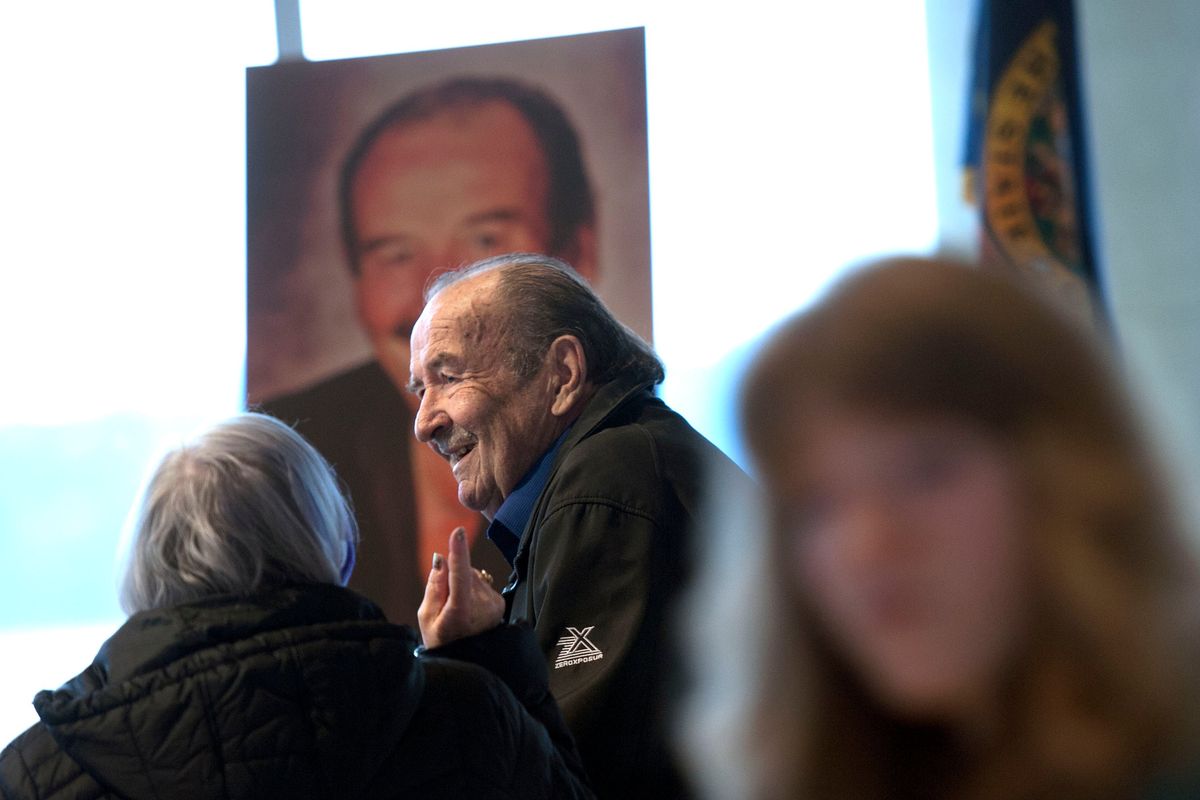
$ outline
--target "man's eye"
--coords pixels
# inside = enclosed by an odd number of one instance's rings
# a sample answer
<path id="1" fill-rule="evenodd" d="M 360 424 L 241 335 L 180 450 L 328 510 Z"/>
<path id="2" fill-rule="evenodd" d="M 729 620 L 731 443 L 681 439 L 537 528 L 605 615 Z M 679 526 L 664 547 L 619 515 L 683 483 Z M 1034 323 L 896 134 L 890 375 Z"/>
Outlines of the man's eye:
<path id="1" fill-rule="evenodd" d="M 367 249 L 362 258 L 364 266 L 373 266 L 378 269 L 393 267 L 401 267 L 409 264 L 417 257 L 417 251 L 414 247 L 399 243 L 394 244 L 383 244 Z"/>
<path id="2" fill-rule="evenodd" d="M 439 377 L 444 384 L 452 384 L 457 382 L 460 380 L 459 376 L 454 375 L 445 373 L 442 373 Z"/>
<path id="3" fill-rule="evenodd" d="M 489 254 L 508 249 L 506 245 L 507 238 L 499 232 L 489 231 L 475 233 L 471 238 L 471 244 L 477 253 L 484 254 Z"/>

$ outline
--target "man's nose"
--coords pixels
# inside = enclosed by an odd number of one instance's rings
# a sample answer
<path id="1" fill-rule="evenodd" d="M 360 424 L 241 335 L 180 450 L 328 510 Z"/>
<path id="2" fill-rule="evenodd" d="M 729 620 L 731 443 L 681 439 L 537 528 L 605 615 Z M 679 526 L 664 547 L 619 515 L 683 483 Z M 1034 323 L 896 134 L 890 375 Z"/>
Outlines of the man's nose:
<path id="1" fill-rule="evenodd" d="M 438 403 L 434 392 L 426 391 L 421 397 L 414 421 L 414 432 L 419 442 L 426 443 L 430 442 L 436 434 L 448 421 L 446 415 Z"/>

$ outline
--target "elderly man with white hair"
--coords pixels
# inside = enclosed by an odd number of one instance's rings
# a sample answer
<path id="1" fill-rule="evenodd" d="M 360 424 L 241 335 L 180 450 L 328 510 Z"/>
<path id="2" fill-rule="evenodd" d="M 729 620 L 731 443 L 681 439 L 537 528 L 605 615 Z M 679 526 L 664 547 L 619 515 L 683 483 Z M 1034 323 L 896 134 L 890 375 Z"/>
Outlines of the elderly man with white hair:
<path id="1" fill-rule="evenodd" d="M 729 481 L 745 480 L 735 466 L 653 393 L 665 373 L 649 346 L 616 320 L 587 284 L 565 262 L 535 254 L 509 254 L 440 275 L 428 289 L 426 306 L 413 331 L 410 389 L 421 399 L 414 432 L 447 460 L 458 483 L 459 501 L 491 520 L 487 534 L 513 566 L 504 594 L 508 620 L 533 626 L 550 672 L 550 685 L 579 744 L 584 763 L 601 797 L 679 796 L 687 791 L 671 756 L 668 698 L 675 676 L 671 606 L 686 578 L 691 532 L 703 509 L 707 472 L 715 468 Z M 421 614 L 422 631 L 435 630 L 425 614 L 442 607 L 436 569 Z"/>

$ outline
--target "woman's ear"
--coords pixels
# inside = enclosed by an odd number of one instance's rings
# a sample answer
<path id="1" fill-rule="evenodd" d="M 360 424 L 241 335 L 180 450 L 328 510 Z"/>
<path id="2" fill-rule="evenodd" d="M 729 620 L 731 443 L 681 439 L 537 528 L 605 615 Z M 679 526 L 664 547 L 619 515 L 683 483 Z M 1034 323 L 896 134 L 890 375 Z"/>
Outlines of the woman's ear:
<path id="1" fill-rule="evenodd" d="M 551 413 L 555 416 L 568 416 L 578 409 L 587 398 L 587 368 L 586 357 L 582 344 L 578 338 L 573 335 L 562 335 L 553 341 L 548 349 L 547 358 L 549 362 L 552 396 Z"/>

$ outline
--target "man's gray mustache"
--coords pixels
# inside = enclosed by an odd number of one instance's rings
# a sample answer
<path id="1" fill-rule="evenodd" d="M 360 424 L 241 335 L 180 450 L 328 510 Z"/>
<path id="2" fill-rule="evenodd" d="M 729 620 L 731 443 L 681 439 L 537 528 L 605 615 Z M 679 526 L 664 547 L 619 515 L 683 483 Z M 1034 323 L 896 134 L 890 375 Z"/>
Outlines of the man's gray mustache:
<path id="1" fill-rule="evenodd" d="M 443 457 L 447 457 L 464 447 L 476 445 L 477 439 L 475 435 L 461 428 L 456 427 L 447 432 L 436 434 L 433 438 L 436 447 Z"/>

